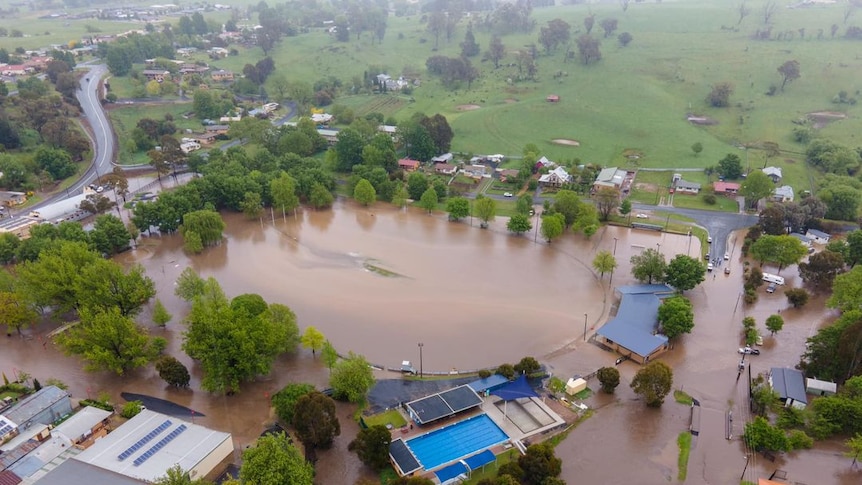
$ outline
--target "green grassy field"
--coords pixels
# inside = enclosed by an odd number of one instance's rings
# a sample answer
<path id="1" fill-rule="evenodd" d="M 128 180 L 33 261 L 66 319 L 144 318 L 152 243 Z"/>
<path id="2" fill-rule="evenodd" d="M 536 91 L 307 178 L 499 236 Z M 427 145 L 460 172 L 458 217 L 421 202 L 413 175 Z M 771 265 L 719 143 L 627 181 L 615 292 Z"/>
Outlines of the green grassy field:
<path id="1" fill-rule="evenodd" d="M 119 146 L 118 162 L 122 164 L 144 164 L 150 161 L 146 153 L 137 151 L 130 144 L 131 138 L 130 133 L 136 126 L 138 120 L 142 118 L 163 119 L 165 115 L 169 113 L 173 116 L 173 121 L 178 131 L 177 136 L 182 137 L 185 129 L 190 129 L 197 132 L 203 132 L 203 127 L 196 118 L 184 119 L 182 115 L 191 110 L 191 103 L 177 104 L 149 105 L 142 104 L 127 105 L 110 109 L 108 113 L 120 141 Z"/>

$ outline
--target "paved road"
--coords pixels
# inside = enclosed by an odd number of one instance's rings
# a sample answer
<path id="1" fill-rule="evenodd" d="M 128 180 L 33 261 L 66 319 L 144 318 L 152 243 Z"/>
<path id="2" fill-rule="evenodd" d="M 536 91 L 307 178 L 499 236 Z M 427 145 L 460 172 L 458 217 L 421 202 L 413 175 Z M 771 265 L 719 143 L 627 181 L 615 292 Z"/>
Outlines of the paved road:
<path id="1" fill-rule="evenodd" d="M 723 258 L 725 252 L 730 252 L 732 257 L 737 257 L 741 248 L 741 241 L 734 247 L 728 247 L 730 233 L 739 229 L 747 228 L 757 223 L 759 217 L 752 215 L 716 211 L 676 208 L 672 207 L 641 204 L 632 204 L 633 212 L 650 211 L 661 211 L 690 217 L 707 230 L 713 241 L 709 252 L 712 258 Z"/>

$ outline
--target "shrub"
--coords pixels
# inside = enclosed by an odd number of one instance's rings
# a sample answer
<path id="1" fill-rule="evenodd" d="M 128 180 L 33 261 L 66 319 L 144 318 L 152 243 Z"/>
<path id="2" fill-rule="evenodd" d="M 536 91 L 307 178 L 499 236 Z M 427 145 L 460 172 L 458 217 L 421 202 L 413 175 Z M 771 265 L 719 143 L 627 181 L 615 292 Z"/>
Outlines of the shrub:
<path id="1" fill-rule="evenodd" d="M 809 449 L 813 447 L 813 438 L 807 435 L 804 431 L 800 430 L 794 430 L 790 432 L 788 439 L 788 446 L 789 450 Z"/>
<path id="2" fill-rule="evenodd" d="M 704 202 L 709 205 L 715 205 L 717 201 L 716 195 L 712 194 L 705 194 L 703 197 Z"/>
<path id="3" fill-rule="evenodd" d="M 751 304 L 755 303 L 758 299 L 758 296 L 754 289 L 748 288 L 745 291 L 744 298 L 744 302 L 747 304 Z"/>
<path id="4" fill-rule="evenodd" d="M 482 379 L 489 378 L 492 374 L 491 370 L 483 369 L 478 372 L 478 377 Z"/>
<path id="5" fill-rule="evenodd" d="M 794 308 L 798 308 L 804 306 L 808 302 L 810 294 L 803 288 L 792 288 L 785 291 L 785 295 L 788 301 Z"/>
<path id="6" fill-rule="evenodd" d="M 535 358 L 527 356 L 521 359 L 518 363 L 514 365 L 514 370 L 519 374 L 531 375 L 541 370 L 541 366 Z"/>
<path id="7" fill-rule="evenodd" d="M 121 416 L 127 419 L 130 419 L 140 413 L 143 409 L 143 405 L 141 401 L 128 401 L 123 407 L 121 411 Z"/>
<path id="8" fill-rule="evenodd" d="M 500 374 L 510 380 L 513 380 L 516 374 L 514 366 L 510 364 L 506 363 L 499 366 L 496 371 L 496 374 Z"/>
<path id="9" fill-rule="evenodd" d="M 96 400 L 92 399 L 85 399 L 80 401 L 80 406 L 89 406 L 108 411 L 113 412 L 114 410 L 113 406 L 109 402 Z"/>
<path id="10" fill-rule="evenodd" d="M 601 387 L 604 392 L 609 394 L 614 392 L 615 388 L 620 384 L 620 373 L 615 367 L 603 367 L 598 370 L 597 375 L 598 380 L 600 381 Z"/>

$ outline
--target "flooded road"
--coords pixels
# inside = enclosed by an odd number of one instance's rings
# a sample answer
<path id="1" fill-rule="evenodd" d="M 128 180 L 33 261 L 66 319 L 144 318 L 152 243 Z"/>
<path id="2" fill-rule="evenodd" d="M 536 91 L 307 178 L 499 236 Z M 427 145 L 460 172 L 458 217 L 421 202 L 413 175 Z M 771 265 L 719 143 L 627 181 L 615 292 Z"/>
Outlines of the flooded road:
<path id="1" fill-rule="evenodd" d="M 191 390 L 168 389 L 150 367 L 123 377 L 83 372 L 79 360 L 65 356 L 38 339 L 55 326 L 48 324 L 29 330 L 30 341 L 11 338 L 0 341 L 0 369 L 22 369 L 40 378 L 56 377 L 66 382 L 76 398 L 107 391 L 118 400 L 121 391 L 135 392 L 168 399 L 206 414 L 195 421 L 233 433 L 239 454 L 274 417 L 268 415 L 268 397 L 289 382 L 302 381 L 325 387 L 329 372 L 306 352 L 280 358 L 271 375 L 244 385 L 239 396 L 213 396 L 199 390 L 200 371 L 181 350 L 182 317 L 190 308 L 173 295 L 174 281 L 186 266 L 219 280 L 228 296 L 258 292 L 268 301 L 286 304 L 296 312 L 300 328 L 315 325 L 342 352 L 355 351 L 377 365 L 398 366 L 402 360 L 419 361 L 418 343 L 423 343 L 423 368 L 429 372 L 492 367 L 530 355 L 549 363 L 555 375 L 586 374 L 614 362 L 616 357 L 585 341 L 616 310 L 612 287 L 632 283 L 629 258 L 646 248 L 656 248 L 670 258 L 676 253 L 701 254 L 697 238 L 612 227 L 604 227 L 590 239 L 569 235 L 549 246 L 531 235 L 518 237 L 506 233 L 504 220 L 495 221 L 488 231 L 409 209 L 403 211 L 381 204 L 368 209 L 339 201 L 333 211 L 302 211 L 295 217 L 276 214 L 252 222 L 239 215 L 227 215 L 226 242 L 195 257 L 184 254 L 180 236 L 142 238 L 137 249 L 119 257 L 123 263 L 141 263 L 156 283 L 159 297 L 175 317 L 166 329 L 151 328 L 151 332 L 169 339 L 167 352 L 183 361 L 193 373 Z M 766 337 L 762 355 L 750 359 L 755 374 L 774 366 L 795 366 L 807 336 L 829 318 L 819 298 L 802 310 L 789 310 L 782 292 L 768 296 L 761 288 L 759 303 L 749 308 L 738 302 L 742 284 L 742 263 L 733 260 L 731 274 L 709 275 L 703 285 L 687 293 L 697 309 L 694 333 L 683 337 L 663 359 L 675 369 L 675 388 L 683 387 L 703 404 L 702 433 L 695 441 L 689 465 L 689 483 L 734 483 L 742 472 L 746 453 L 739 439 L 744 421 L 745 380 L 736 381 L 742 316 L 754 315 L 762 330 L 764 318 L 782 308 L 786 328 L 774 338 Z M 665 483 L 676 480 L 676 436 L 688 427 L 690 410 L 669 398 L 660 410 L 647 410 L 627 386 L 639 367 L 629 362 L 619 366 L 624 378 L 615 396 L 594 396 L 595 416 L 580 425 L 557 450 L 564 461 L 563 478 L 570 483 Z M 790 476 L 801 483 L 856 484 L 859 475 L 841 475 L 850 465 L 834 444 L 791 455 L 791 461 L 771 463 L 752 458 L 746 473 L 768 476 L 776 465 L 799 474 Z M 357 431 L 350 406 L 339 405 L 343 433 L 332 451 L 320 453 L 317 483 L 351 483 L 367 472 L 346 447 Z M 601 278 L 591 268 L 592 257 L 601 249 L 613 252 L 620 264 L 615 273 Z M 737 412 L 732 441 L 724 438 L 725 412 Z M 790 287 L 799 283 L 795 267 L 782 271 Z M 147 311 L 138 320 L 151 327 Z"/>

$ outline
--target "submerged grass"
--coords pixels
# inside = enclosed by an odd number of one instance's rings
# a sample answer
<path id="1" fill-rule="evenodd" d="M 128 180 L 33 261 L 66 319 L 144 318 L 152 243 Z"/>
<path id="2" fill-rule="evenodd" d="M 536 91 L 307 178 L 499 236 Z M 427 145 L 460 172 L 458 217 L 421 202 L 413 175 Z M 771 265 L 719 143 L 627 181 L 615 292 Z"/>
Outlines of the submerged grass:
<path id="1" fill-rule="evenodd" d="M 693 404 L 693 397 L 681 390 L 674 390 L 674 398 L 678 403 L 690 406 Z"/>
<path id="2" fill-rule="evenodd" d="M 678 468 L 678 480 L 682 482 L 686 480 L 687 474 L 687 468 L 691 445 L 692 439 L 692 435 L 687 431 L 680 433 L 677 442 L 679 447 Z"/>

